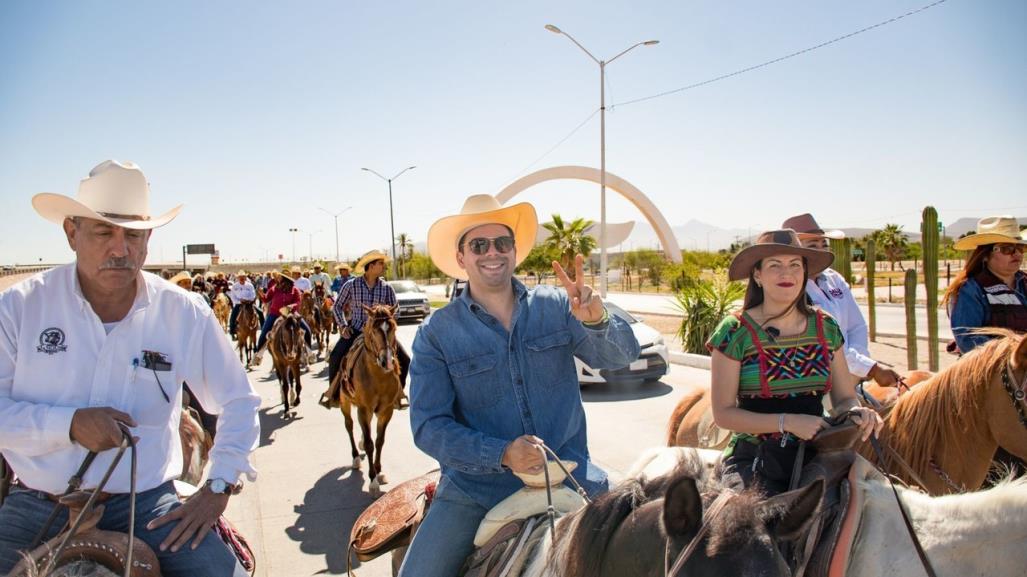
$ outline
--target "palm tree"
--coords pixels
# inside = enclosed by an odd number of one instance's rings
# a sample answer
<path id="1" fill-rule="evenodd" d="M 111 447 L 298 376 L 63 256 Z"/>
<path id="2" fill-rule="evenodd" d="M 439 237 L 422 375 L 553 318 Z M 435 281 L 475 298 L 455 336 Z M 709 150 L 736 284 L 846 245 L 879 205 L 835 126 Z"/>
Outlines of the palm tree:
<path id="1" fill-rule="evenodd" d="M 404 267 L 408 261 L 412 258 L 413 250 L 413 243 L 408 233 L 400 233 L 395 239 L 398 246 L 400 255 L 398 259 L 397 265 L 399 269 L 400 278 L 404 276 Z"/>
<path id="2" fill-rule="evenodd" d="M 897 224 L 886 224 L 885 228 L 874 232 L 872 236 L 875 240 L 876 245 L 884 251 L 886 258 L 891 262 L 891 270 L 894 271 L 896 261 L 899 261 L 904 255 L 908 244 L 908 240 L 902 230 L 902 226 Z"/>
<path id="3" fill-rule="evenodd" d="M 558 255 L 558 261 L 572 278 L 575 273 L 573 266 L 575 255 L 580 254 L 586 257 L 599 245 L 594 236 L 586 234 L 585 230 L 592 225 L 594 221 L 580 217 L 568 222 L 564 221 L 560 215 L 553 213 L 552 222 L 542 224 L 550 233 L 544 244 L 548 248 Z"/>

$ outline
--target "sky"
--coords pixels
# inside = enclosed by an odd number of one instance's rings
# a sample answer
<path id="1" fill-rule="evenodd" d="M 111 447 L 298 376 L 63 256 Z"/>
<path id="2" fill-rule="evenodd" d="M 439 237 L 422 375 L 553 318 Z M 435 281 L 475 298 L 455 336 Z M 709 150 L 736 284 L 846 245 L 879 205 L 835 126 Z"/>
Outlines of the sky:
<path id="1" fill-rule="evenodd" d="M 557 26 L 603 60 L 638 42 L 657 38 L 659 45 L 638 47 L 606 67 L 606 170 L 631 182 L 652 200 L 672 226 L 694 219 L 723 228 L 775 229 L 788 216 L 809 211 L 826 227 L 879 227 L 892 222 L 916 231 L 923 206 L 935 205 L 942 221 L 993 214 L 1027 214 L 1027 1 L 949 0 L 913 15 L 769 66 L 651 100 L 617 105 L 705 81 L 814 46 L 931 4 L 931 0 L 730 2 L 593 0 L 494 2 L 219 1 L 185 0 L 175 2 L 8 0 L 0 3 L 0 199 L 6 218 L 0 241 L 0 263 L 68 262 L 74 258 L 59 228 L 37 216 L 29 201 L 39 191 L 75 196 L 79 180 L 108 157 L 138 163 L 151 183 L 151 209 L 156 215 L 184 202 L 183 214 L 151 237 L 149 262 L 174 262 L 185 244 L 213 242 L 229 261 L 336 257 L 335 212 L 342 257 L 390 245 L 389 186 L 362 167 L 390 176 L 415 165 L 392 183 L 394 229 L 423 244 L 432 221 L 458 211 L 468 194 L 496 192 L 535 170 L 564 165 L 600 166 L 599 67 L 566 37 L 545 30 L 547 22 Z M 532 202 L 544 221 L 551 214 L 599 219 L 599 186 L 560 179 L 529 188 L 514 199 Z M 644 217 L 617 193 L 607 192 L 609 223 Z"/>

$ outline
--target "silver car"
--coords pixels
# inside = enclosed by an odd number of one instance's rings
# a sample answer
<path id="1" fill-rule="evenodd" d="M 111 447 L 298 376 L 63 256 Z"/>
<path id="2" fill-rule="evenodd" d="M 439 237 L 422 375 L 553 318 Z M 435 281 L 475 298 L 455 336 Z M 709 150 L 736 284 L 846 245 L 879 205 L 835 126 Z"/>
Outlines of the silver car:
<path id="1" fill-rule="evenodd" d="M 594 369 L 575 357 L 579 383 L 583 385 L 593 383 L 638 383 L 658 380 L 668 373 L 669 367 L 669 351 L 661 334 L 657 331 L 615 304 L 609 301 L 603 301 L 610 315 L 615 315 L 630 325 L 639 343 L 641 350 L 639 358 L 625 367 L 614 369 Z"/>
<path id="2" fill-rule="evenodd" d="M 396 294 L 398 307 L 396 315 L 396 320 L 404 320 L 414 318 L 420 321 L 430 314 L 429 298 L 425 291 L 412 280 L 397 280 L 386 283 L 393 288 Z"/>

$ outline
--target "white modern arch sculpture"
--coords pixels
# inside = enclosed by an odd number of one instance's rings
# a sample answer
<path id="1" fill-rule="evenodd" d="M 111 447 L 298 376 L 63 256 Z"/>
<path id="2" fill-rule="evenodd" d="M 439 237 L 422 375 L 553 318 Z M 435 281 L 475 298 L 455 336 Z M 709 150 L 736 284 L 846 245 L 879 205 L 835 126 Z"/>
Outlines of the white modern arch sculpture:
<path id="1" fill-rule="evenodd" d="M 619 193 L 633 204 L 646 218 L 653 227 L 668 258 L 675 263 L 682 263 L 681 251 L 670 226 L 655 205 L 635 186 L 623 179 L 607 171 L 606 176 L 606 186 Z M 508 185 L 495 196 L 502 206 L 525 189 L 540 183 L 552 180 L 575 179 L 600 183 L 600 170 L 583 166 L 559 166 L 540 170 L 525 176 Z"/>

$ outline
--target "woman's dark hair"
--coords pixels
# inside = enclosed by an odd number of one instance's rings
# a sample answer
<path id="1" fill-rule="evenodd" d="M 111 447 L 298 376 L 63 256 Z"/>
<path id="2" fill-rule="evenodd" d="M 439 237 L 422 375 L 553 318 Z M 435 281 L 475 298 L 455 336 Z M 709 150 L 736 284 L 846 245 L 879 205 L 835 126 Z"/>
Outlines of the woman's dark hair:
<path id="1" fill-rule="evenodd" d="M 803 271 L 802 280 L 802 287 L 794 302 L 782 312 L 763 321 L 762 325 L 766 325 L 770 321 L 785 315 L 793 308 L 797 309 L 802 315 L 808 317 L 813 315 L 814 311 L 807 299 L 805 288 L 805 283 L 808 273 L 808 263 L 806 257 L 802 257 L 802 267 Z M 762 266 L 762 259 L 755 263 L 749 274 L 748 283 L 745 296 L 743 303 L 743 310 L 749 310 L 763 303 L 764 301 L 764 289 L 756 283 L 754 276 L 755 271 Z"/>
<path id="2" fill-rule="evenodd" d="M 951 310 L 955 306 L 959 291 L 964 284 L 971 278 L 985 270 L 986 266 L 986 256 L 990 254 L 993 250 L 994 244 L 985 244 L 975 248 L 969 257 L 963 270 L 958 273 L 957 276 L 948 287 L 945 292 L 941 303 Z"/>

